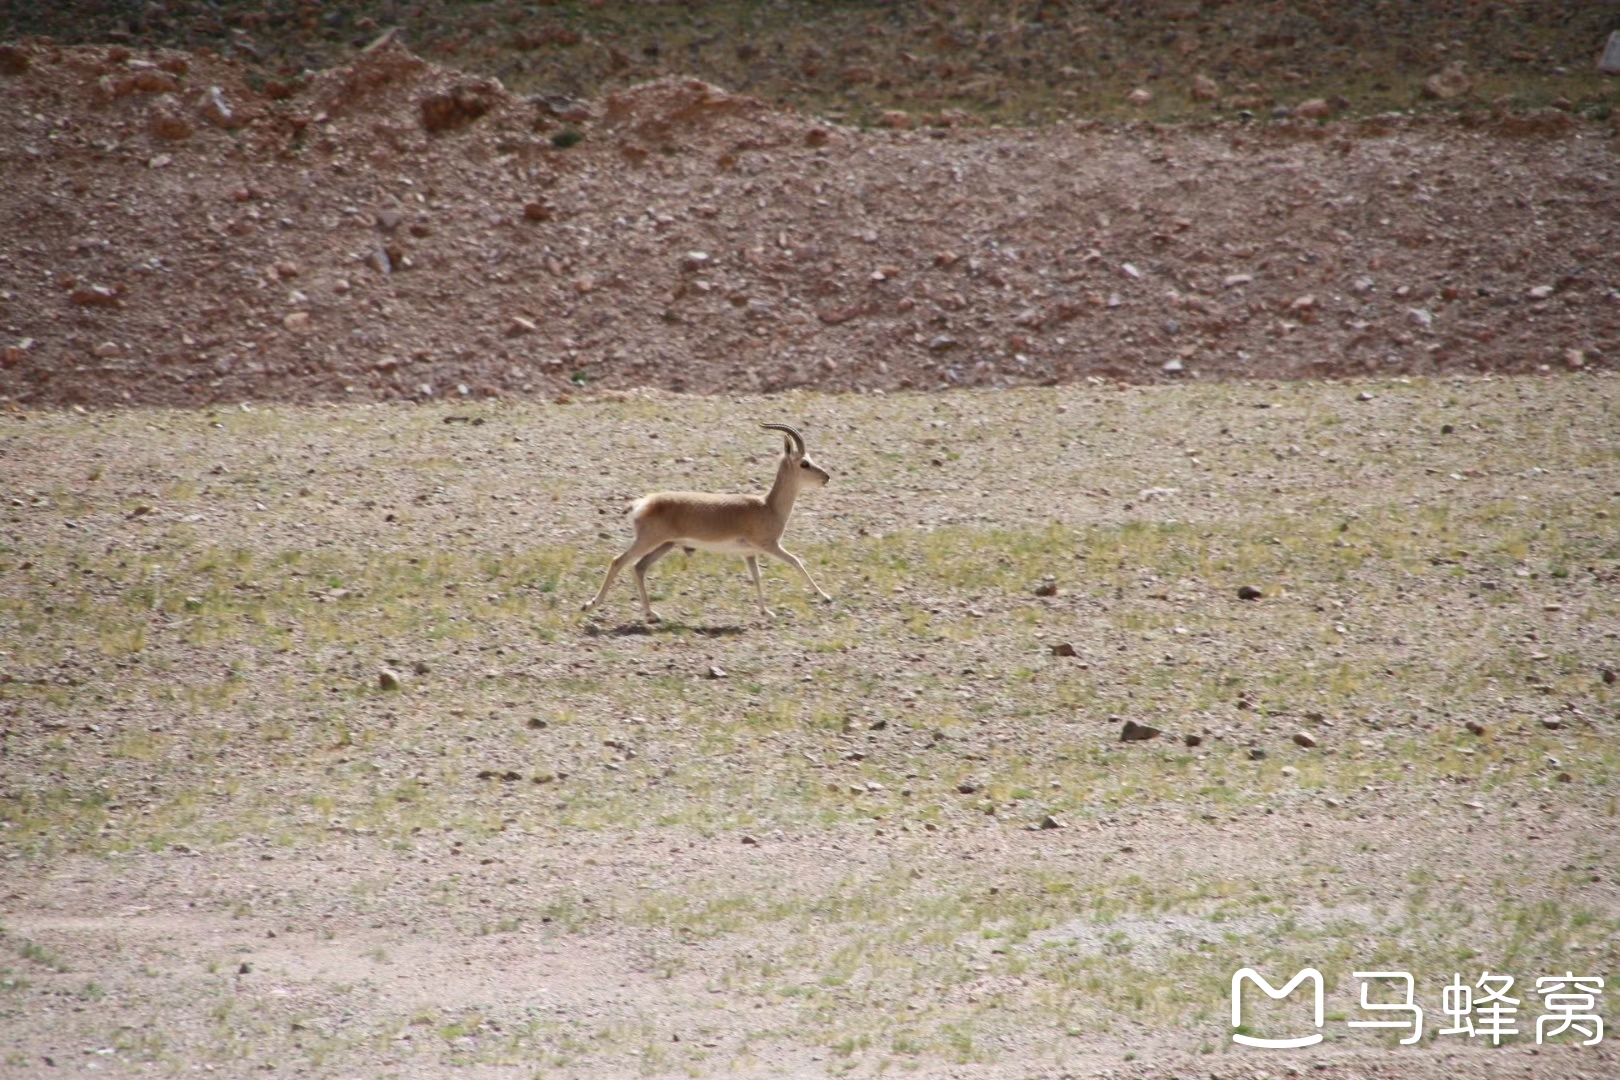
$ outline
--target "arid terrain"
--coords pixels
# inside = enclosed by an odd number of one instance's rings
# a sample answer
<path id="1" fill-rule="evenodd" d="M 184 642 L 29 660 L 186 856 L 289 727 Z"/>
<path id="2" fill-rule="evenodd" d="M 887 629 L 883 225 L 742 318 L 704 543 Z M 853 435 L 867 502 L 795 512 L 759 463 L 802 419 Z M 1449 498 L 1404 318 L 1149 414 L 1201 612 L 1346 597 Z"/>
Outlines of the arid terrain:
<path id="1" fill-rule="evenodd" d="M 1591 1078 L 1620 1073 L 1612 1026 L 1620 962 L 1620 178 L 1612 80 L 1593 73 L 1605 5 L 945 4 L 290 4 L 13 5 L 0 13 L 0 753 L 0 1075 L 635 1077 Z M 641 625 L 631 580 L 580 614 L 629 532 L 624 503 L 651 488 L 763 491 L 781 445 L 759 422 L 797 425 L 832 483 L 802 496 L 784 541 L 835 599 L 823 606 L 782 563 L 765 566 L 766 620 L 738 559 L 672 555 L 648 575 L 664 623 Z M 1512 975 L 1516 1034 L 1459 1035 L 1442 988 Z M 1575 1027 L 1538 1043 L 1560 976 L 1604 979 L 1595 1046 Z M 1273 1003 L 1251 987 L 1234 1028 L 1231 981 L 1246 966 L 1278 984 L 1313 966 L 1326 984 L 1319 1029 L 1305 991 Z M 1422 1033 L 1354 1028 L 1403 991 L 1364 972 L 1409 972 Z M 1321 1031 L 1317 1046 L 1261 1051 L 1232 1041 Z"/>

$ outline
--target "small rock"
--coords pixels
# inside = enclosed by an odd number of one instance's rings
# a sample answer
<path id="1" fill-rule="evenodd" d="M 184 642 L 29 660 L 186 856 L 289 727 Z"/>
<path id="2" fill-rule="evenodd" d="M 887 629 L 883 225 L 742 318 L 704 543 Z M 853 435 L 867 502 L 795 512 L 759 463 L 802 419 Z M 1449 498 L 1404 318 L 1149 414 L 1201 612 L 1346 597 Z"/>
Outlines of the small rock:
<path id="1" fill-rule="evenodd" d="M 1537 300 L 1543 300 L 1549 298 L 1553 293 L 1553 287 L 1546 285 L 1539 285 L 1529 289 L 1527 294 L 1530 299 Z"/>
<path id="2" fill-rule="evenodd" d="M 194 127 L 190 119 L 180 111 L 171 100 L 161 99 L 153 107 L 148 119 L 148 130 L 153 137 L 161 140 L 175 142 L 187 139 L 194 133 Z"/>
<path id="3" fill-rule="evenodd" d="M 542 200 L 536 200 L 526 204 L 523 211 L 525 219 L 532 222 L 542 222 L 551 220 L 554 215 L 553 206 Z"/>
<path id="4" fill-rule="evenodd" d="M 1054 578 L 1049 576 L 1044 578 L 1033 587 L 1033 594 L 1039 597 L 1049 597 L 1057 595 L 1059 590 Z"/>
<path id="5" fill-rule="evenodd" d="M 977 793 L 981 787 L 977 782 L 970 780 L 965 780 L 958 784 L 957 789 L 958 793 L 968 795 Z"/>
<path id="6" fill-rule="evenodd" d="M 227 101 L 221 88 L 217 86 L 213 86 L 203 93 L 198 109 L 199 114 L 208 123 L 219 128 L 230 129 L 236 126 L 235 116 Z"/>
<path id="7" fill-rule="evenodd" d="M 527 722 L 527 726 L 531 729 L 544 729 L 548 727 L 548 723 L 545 719 L 538 717 L 534 717 Z"/>
<path id="8" fill-rule="evenodd" d="M 0 75 L 15 76 L 25 74 L 31 66 L 31 58 L 28 52 L 21 48 L 11 45 L 0 46 Z"/>
<path id="9" fill-rule="evenodd" d="M 1127 102 L 1132 105 L 1139 106 L 1145 106 L 1153 101 L 1153 95 L 1151 91 L 1145 88 L 1138 88 L 1132 89 L 1126 97 Z"/>
<path id="10" fill-rule="evenodd" d="M 1563 726 L 1563 722 L 1560 718 L 1554 717 L 1544 717 L 1540 722 L 1543 727 L 1552 730 L 1560 730 Z"/>
<path id="11" fill-rule="evenodd" d="M 1355 400 L 1359 402 L 1369 402 L 1374 400 L 1374 395 L 1367 391 L 1362 391 L 1357 395 Z"/>
<path id="12" fill-rule="evenodd" d="M 1172 375 L 1178 375 L 1183 373 L 1185 369 L 1183 362 L 1178 358 L 1173 358 L 1162 364 L 1162 371 L 1167 374 Z"/>
<path id="13" fill-rule="evenodd" d="M 412 664 L 413 672 L 418 676 L 424 676 L 430 673 L 430 666 L 426 661 L 418 660 Z"/>
<path id="14" fill-rule="evenodd" d="M 936 352 L 947 350 L 957 346 L 957 339 L 947 334 L 940 334 L 929 339 L 926 346 L 928 350 Z"/>
<path id="15" fill-rule="evenodd" d="M 287 314 L 283 320 L 283 324 L 286 329 L 295 333 L 308 333 L 312 328 L 312 319 L 308 312 L 297 311 Z"/>
<path id="16" fill-rule="evenodd" d="M 1265 749 L 1258 747 L 1251 747 L 1248 751 L 1248 758 L 1253 761 L 1257 761 L 1265 759 L 1268 755 Z"/>
<path id="17" fill-rule="evenodd" d="M 1195 748 L 1201 745 L 1203 741 L 1203 736 L 1195 733 L 1188 733 L 1183 736 L 1183 741 L 1186 746 L 1191 748 Z"/>
<path id="18" fill-rule="evenodd" d="M 886 128 L 896 130 L 902 130 L 909 129 L 912 125 L 912 117 L 905 111 L 892 109 L 883 111 L 880 118 L 880 125 Z"/>
<path id="19" fill-rule="evenodd" d="M 745 845 L 753 846 L 757 846 L 759 842 L 756 838 L 751 835 L 745 835 L 741 837 L 740 842 Z"/>
<path id="20" fill-rule="evenodd" d="M 1288 766 L 1284 766 L 1280 771 L 1283 776 L 1287 778 L 1292 778 L 1298 775 L 1298 769 L 1295 767 L 1290 765 Z"/>
<path id="21" fill-rule="evenodd" d="M 1484 736 L 1487 730 L 1485 726 L 1479 722 L 1470 720 L 1466 722 L 1465 726 L 1466 730 L 1476 736 Z"/>
<path id="22" fill-rule="evenodd" d="M 1619 677 L 1613 669 L 1605 668 L 1601 672 L 1601 679 L 1605 685 L 1614 685 Z"/>
<path id="23" fill-rule="evenodd" d="M 1472 81 L 1464 70 L 1464 66 L 1460 61 L 1449 64 L 1440 72 L 1426 79 L 1422 88 L 1423 95 L 1428 98 L 1438 100 L 1450 100 L 1466 94 L 1472 87 Z"/>
<path id="24" fill-rule="evenodd" d="M 1216 100 L 1220 95 L 1220 87 L 1218 83 L 1207 75 L 1199 74 L 1194 77 L 1190 93 L 1193 100 L 1203 102 Z"/>
<path id="25" fill-rule="evenodd" d="M 1568 784 L 1573 782 L 1572 774 L 1566 771 L 1564 771 L 1557 774 L 1556 778 L 1556 782 Z"/>
<path id="26" fill-rule="evenodd" d="M 114 289 L 101 285 L 92 285 L 74 289 L 70 294 L 70 300 L 78 306 L 93 307 L 115 307 L 118 303 L 118 294 Z"/>
<path id="27" fill-rule="evenodd" d="M 1223 286 L 1230 289 L 1251 283 L 1254 280 L 1252 274 L 1242 273 L 1227 275 L 1223 280 Z"/>
<path id="28" fill-rule="evenodd" d="M 538 330 L 537 324 L 530 319 L 520 316 L 514 316 L 508 325 L 506 331 L 506 336 L 513 337 L 534 333 Z"/>
<path id="29" fill-rule="evenodd" d="M 1298 731 L 1292 735 L 1292 741 L 1297 745 L 1308 750 L 1314 748 L 1318 745 L 1316 740 L 1309 734 L 1303 731 Z"/>
<path id="30" fill-rule="evenodd" d="M 689 272 L 694 272 L 710 266 L 713 260 L 706 251 L 689 251 L 682 257 L 681 264 L 682 269 Z"/>
<path id="31" fill-rule="evenodd" d="M 396 691 L 401 689 L 403 682 L 401 674 L 393 669 L 389 668 L 383 668 L 378 673 L 378 686 L 385 691 Z"/>
<path id="32" fill-rule="evenodd" d="M 1058 819 L 1050 815 L 1045 815 L 1040 821 L 1038 825 L 1039 830 L 1055 830 L 1064 828 L 1064 824 Z"/>
<path id="33" fill-rule="evenodd" d="M 1450 435 L 1454 433 L 1455 429 L 1454 425 L 1447 423 L 1448 424 L 1443 424 L 1440 430 L 1442 435 Z"/>
<path id="34" fill-rule="evenodd" d="M 724 679 L 728 677 L 727 671 L 716 665 L 711 665 L 707 670 L 706 677 L 715 680 Z"/>
<path id="35" fill-rule="evenodd" d="M 1060 657 L 1073 657 L 1077 655 L 1077 651 L 1071 643 L 1065 642 L 1061 642 L 1051 646 L 1052 655 Z"/>
<path id="36" fill-rule="evenodd" d="M 1293 109 L 1294 116 L 1304 119 L 1327 119 L 1335 113 L 1334 105 L 1324 98 L 1313 98 L 1302 102 Z"/>
<path id="37" fill-rule="evenodd" d="M 96 357 L 103 359 L 108 359 L 117 357 L 121 353 L 121 348 L 117 343 L 109 341 L 101 343 L 94 348 L 93 352 Z"/>
<path id="38" fill-rule="evenodd" d="M 1132 720 L 1127 719 L 1124 723 L 1120 735 L 1120 741 L 1124 742 L 1133 741 L 1146 741 L 1155 738 L 1161 734 L 1161 730 L 1147 725 L 1139 724 Z"/>
<path id="39" fill-rule="evenodd" d="M 1264 597 L 1264 593 L 1258 588 L 1251 585 L 1243 585 L 1237 591 L 1237 595 L 1240 600 L 1247 601 L 1256 601 Z"/>

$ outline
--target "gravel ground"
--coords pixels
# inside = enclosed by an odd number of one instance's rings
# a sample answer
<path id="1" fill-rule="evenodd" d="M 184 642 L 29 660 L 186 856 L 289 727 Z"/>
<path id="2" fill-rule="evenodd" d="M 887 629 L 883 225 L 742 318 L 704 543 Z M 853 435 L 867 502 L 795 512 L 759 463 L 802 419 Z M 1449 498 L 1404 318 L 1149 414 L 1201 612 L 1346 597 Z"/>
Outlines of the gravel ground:
<path id="1" fill-rule="evenodd" d="M 1453 975 L 1514 974 L 1528 1032 L 1543 975 L 1614 975 L 1620 915 L 1615 834 L 1617 611 L 1615 381 L 1579 376 L 1060 387 L 903 394 L 688 397 L 651 391 L 532 401 L 0 414 L 7 501 L 0 553 L 0 996 L 11 1076 L 74 1069 L 134 1074 L 467 1075 L 1109 1076 L 1612 1076 L 1613 1050 L 1444 1036 L 1440 989 Z M 625 581 L 588 617 L 577 610 L 628 533 L 622 503 L 650 487 L 759 490 L 779 446 L 759 421 L 795 423 L 833 482 L 802 497 L 786 539 L 837 602 L 824 608 L 780 565 L 765 573 L 776 621 L 760 619 L 740 564 L 713 555 L 666 559 L 650 575 L 666 624 L 643 629 Z M 1229 981 L 1245 965 L 1279 981 L 1310 963 L 1328 978 L 1325 1043 L 1265 1053 L 1232 1045 Z M 1428 1021 L 1421 1049 L 1353 1028 L 1359 969 L 1410 970 Z M 1244 1014 L 1259 1035 L 1292 1035 L 1294 1000 Z M 1120 742 L 1124 721 L 1160 729 L 1153 740 Z"/>

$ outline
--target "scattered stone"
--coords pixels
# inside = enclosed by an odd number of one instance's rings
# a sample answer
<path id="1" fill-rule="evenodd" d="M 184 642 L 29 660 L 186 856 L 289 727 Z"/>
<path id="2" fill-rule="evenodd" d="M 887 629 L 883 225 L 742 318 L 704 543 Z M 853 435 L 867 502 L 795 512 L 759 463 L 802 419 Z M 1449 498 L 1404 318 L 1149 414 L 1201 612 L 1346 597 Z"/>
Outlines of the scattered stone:
<path id="1" fill-rule="evenodd" d="M 1620 74 L 1620 29 L 1611 33 L 1598 64 L 1599 71 L 1605 74 Z M 6 71 L 4 60 L 0 58 L 0 71 L 4 71 L 9 74 L 14 72 Z"/>
<path id="2" fill-rule="evenodd" d="M 101 285 L 91 285 L 74 289 L 70 294 L 70 300 L 78 306 L 93 307 L 115 307 L 119 303 L 118 294 L 114 289 Z"/>
<path id="3" fill-rule="evenodd" d="M 515 337 L 535 333 L 538 329 L 537 323 L 529 319 L 521 316 L 514 316 L 509 323 L 505 332 L 507 337 Z"/>
<path id="4" fill-rule="evenodd" d="M 1038 830 L 1055 830 L 1065 828 L 1064 824 L 1058 819 L 1051 815 L 1044 815 L 1038 824 Z"/>
<path id="5" fill-rule="evenodd" d="M 1487 728 L 1482 724 L 1476 721 L 1470 720 L 1465 723 L 1466 730 L 1476 736 L 1482 737 L 1486 734 Z"/>
<path id="6" fill-rule="evenodd" d="M 971 795 L 976 793 L 981 789 L 981 785 L 975 781 L 969 780 L 965 780 L 958 784 L 957 789 L 958 793 L 966 795 Z"/>
<path id="7" fill-rule="evenodd" d="M 1059 590 L 1054 578 L 1051 575 L 1044 578 L 1033 587 L 1033 594 L 1039 597 L 1051 597 L 1057 595 Z"/>
<path id="8" fill-rule="evenodd" d="M 1186 746 L 1190 748 L 1196 748 L 1203 744 L 1203 736 L 1195 733 L 1188 733 L 1183 736 L 1183 741 Z"/>
<path id="9" fill-rule="evenodd" d="M 1150 740 L 1157 737 L 1161 734 L 1161 730 L 1148 725 L 1139 724 L 1132 720 L 1127 719 L 1124 723 L 1120 735 L 1120 741 L 1125 742 Z"/>
<path id="10" fill-rule="evenodd" d="M 551 220 L 554 215 L 553 207 L 547 202 L 543 200 L 537 200 L 526 203 L 523 211 L 525 219 L 532 222 L 542 222 Z"/>
<path id="11" fill-rule="evenodd" d="M 927 344 L 928 350 L 935 352 L 944 351 L 953 348 L 958 344 L 957 339 L 947 334 L 941 334 L 930 338 Z"/>
<path id="12" fill-rule="evenodd" d="M 1572 774 L 1567 771 L 1563 771 L 1558 773 L 1555 779 L 1558 782 L 1568 784 L 1573 782 Z"/>
<path id="13" fill-rule="evenodd" d="M 1220 95 L 1220 86 L 1215 80 L 1204 74 L 1194 76 L 1190 93 L 1193 100 L 1201 102 L 1209 102 L 1218 99 Z"/>
<path id="14" fill-rule="evenodd" d="M 1294 108 L 1293 114 L 1299 118 L 1317 120 L 1330 118 L 1336 111 L 1332 103 L 1324 98 L 1313 98 L 1302 102 Z"/>
<path id="15" fill-rule="evenodd" d="M 1078 654 L 1075 648 L 1070 642 L 1061 642 L 1051 646 L 1051 651 L 1054 656 L 1063 657 L 1074 657 Z"/>
<path id="16" fill-rule="evenodd" d="M 497 85 L 487 80 L 459 85 L 446 92 L 427 96 L 419 102 L 422 127 L 431 134 L 438 134 L 465 126 L 475 121 L 497 105 Z"/>
<path id="17" fill-rule="evenodd" d="M 283 324 L 286 329 L 295 333 L 309 333 L 312 329 L 312 319 L 308 312 L 299 311 L 290 313 L 284 317 Z"/>
<path id="18" fill-rule="evenodd" d="M 194 134 L 195 129 L 189 118 L 183 113 L 172 99 L 162 98 L 155 103 L 148 117 L 148 131 L 157 139 L 173 142 L 183 141 Z"/>
<path id="19" fill-rule="evenodd" d="M 1237 595 L 1240 600 L 1247 601 L 1256 601 L 1264 597 L 1263 591 L 1258 588 L 1251 585 L 1243 585 L 1237 591 Z"/>
<path id="20" fill-rule="evenodd" d="M 1128 103 L 1137 106 L 1144 106 L 1153 102 L 1153 95 L 1151 91 L 1145 88 L 1138 88 L 1134 89 L 1127 94 L 1126 99 Z"/>
<path id="21" fill-rule="evenodd" d="M 886 128 L 896 130 L 902 130 L 909 129 L 912 125 L 912 118 L 908 112 L 892 109 L 883 111 L 880 118 L 880 125 Z"/>
<path id="22" fill-rule="evenodd" d="M 1552 295 L 1554 290 L 1552 286 L 1544 285 L 1538 285 L 1529 289 L 1527 293 L 1528 297 L 1533 300 L 1544 300 L 1548 298 Z"/>
<path id="23" fill-rule="evenodd" d="M 430 666 L 426 661 L 418 660 L 413 663 L 412 668 L 415 675 L 422 676 L 429 674 L 430 670 Z"/>
<path id="24" fill-rule="evenodd" d="M 1443 424 L 1440 430 L 1442 435 L 1450 435 L 1454 433 L 1455 429 L 1454 425 L 1447 423 L 1448 424 Z"/>
<path id="25" fill-rule="evenodd" d="M 1361 391 L 1356 397 L 1356 401 L 1364 403 L 1369 402 L 1374 400 L 1374 395 L 1367 391 Z"/>
<path id="26" fill-rule="evenodd" d="M 96 357 L 103 359 L 107 359 L 114 358 L 120 355 L 121 349 L 117 343 L 109 341 L 96 345 L 93 352 Z"/>
<path id="27" fill-rule="evenodd" d="M 527 723 L 527 727 L 531 729 L 542 730 L 548 728 L 548 723 L 545 719 L 538 717 L 533 717 Z"/>
<path id="28" fill-rule="evenodd" d="M 1292 778 L 1298 775 L 1298 769 L 1295 767 L 1290 765 L 1288 766 L 1284 766 L 1280 771 L 1285 778 Z"/>
<path id="29" fill-rule="evenodd" d="M 1310 734 L 1303 731 L 1297 731 L 1292 736 L 1292 741 L 1298 746 L 1305 749 L 1312 749 L 1317 747 L 1318 743 Z"/>
<path id="30" fill-rule="evenodd" d="M 1173 358 L 1163 363 L 1162 368 L 1163 372 L 1170 375 L 1178 375 L 1184 373 L 1185 368 L 1183 362 L 1178 358 Z"/>
<path id="31" fill-rule="evenodd" d="M 727 671 L 716 665 L 711 665 L 707 670 L 706 677 L 713 680 L 724 679 L 728 677 Z"/>
<path id="32" fill-rule="evenodd" d="M 1604 668 L 1601 672 L 1601 679 L 1605 685 L 1614 685 L 1619 677 L 1614 670 L 1610 668 Z"/>
<path id="33" fill-rule="evenodd" d="M 0 75 L 11 76 L 18 76 L 26 73 L 31 65 L 31 58 L 28 52 L 18 47 L 10 45 L 0 46 Z"/>
<path id="34" fill-rule="evenodd" d="M 1472 86 L 1472 80 L 1465 72 L 1463 63 L 1459 61 L 1448 64 L 1442 71 L 1426 79 L 1422 88 L 1423 97 L 1438 100 L 1451 100 L 1468 93 Z"/>
<path id="35" fill-rule="evenodd" d="M 1242 286 L 1253 282 L 1254 278 L 1251 274 L 1243 273 L 1237 273 L 1226 276 L 1223 280 L 1223 286 L 1228 289 Z"/>
<path id="36" fill-rule="evenodd" d="M 400 673 L 390 668 L 383 668 L 377 673 L 378 684 L 381 689 L 387 691 L 397 691 L 401 689 L 403 684 L 403 679 Z"/>
<path id="37" fill-rule="evenodd" d="M 1266 750 L 1260 747 L 1251 747 L 1248 751 L 1248 758 L 1253 761 L 1257 761 L 1265 759 L 1268 755 Z"/>
<path id="38" fill-rule="evenodd" d="M 237 126 L 237 120 L 225 97 L 222 89 L 217 86 L 211 86 L 203 93 L 198 108 L 198 113 L 204 121 L 216 127 L 229 130 Z"/>
<path id="39" fill-rule="evenodd" d="M 1543 717 L 1540 722 L 1543 727 L 1552 730 L 1559 730 L 1564 726 L 1562 719 L 1555 717 Z"/>

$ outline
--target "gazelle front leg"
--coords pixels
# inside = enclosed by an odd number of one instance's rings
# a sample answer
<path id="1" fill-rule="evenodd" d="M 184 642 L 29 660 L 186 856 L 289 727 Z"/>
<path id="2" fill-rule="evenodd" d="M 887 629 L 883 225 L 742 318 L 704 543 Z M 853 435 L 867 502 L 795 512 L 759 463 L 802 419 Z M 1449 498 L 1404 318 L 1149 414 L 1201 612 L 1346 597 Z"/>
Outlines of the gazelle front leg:
<path id="1" fill-rule="evenodd" d="M 774 618 L 774 614 L 765 604 L 760 573 L 756 555 L 746 555 L 745 560 L 755 588 L 761 612 L 768 618 Z"/>
<path id="2" fill-rule="evenodd" d="M 773 542 L 763 549 L 768 553 L 794 566 L 824 602 L 832 603 L 833 598 L 822 590 L 799 558 L 781 547 L 779 542 Z"/>

